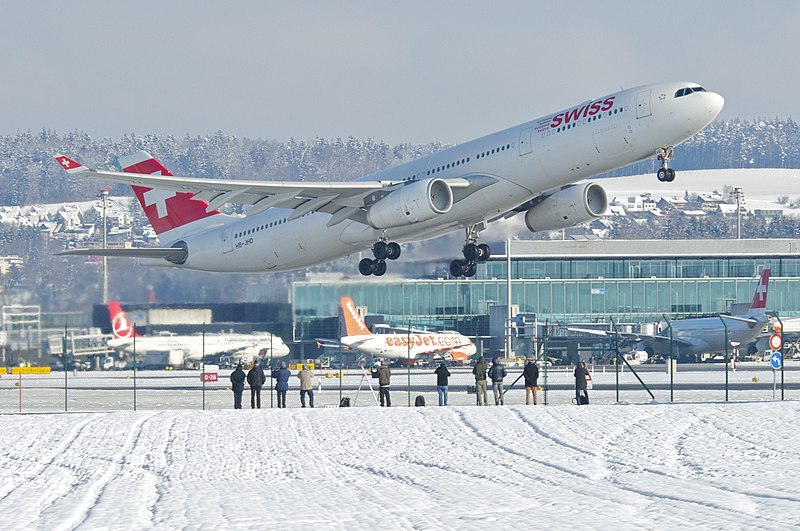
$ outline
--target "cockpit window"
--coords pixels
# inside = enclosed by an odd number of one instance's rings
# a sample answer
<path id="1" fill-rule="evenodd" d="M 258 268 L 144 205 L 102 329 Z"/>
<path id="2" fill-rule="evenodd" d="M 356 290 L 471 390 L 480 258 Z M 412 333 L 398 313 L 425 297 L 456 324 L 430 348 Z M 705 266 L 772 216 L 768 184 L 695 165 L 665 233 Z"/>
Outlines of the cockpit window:
<path id="1" fill-rule="evenodd" d="M 690 94 L 694 92 L 704 92 L 706 91 L 703 87 L 698 86 L 694 87 L 689 87 L 683 88 L 679 90 L 675 93 L 674 97 L 677 98 Z"/>

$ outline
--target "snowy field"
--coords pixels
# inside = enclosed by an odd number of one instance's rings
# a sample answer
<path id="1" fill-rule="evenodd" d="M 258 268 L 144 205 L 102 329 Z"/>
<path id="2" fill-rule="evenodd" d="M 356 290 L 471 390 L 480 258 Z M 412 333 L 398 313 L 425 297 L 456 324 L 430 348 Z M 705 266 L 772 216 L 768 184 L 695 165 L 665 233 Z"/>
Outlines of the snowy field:
<path id="1" fill-rule="evenodd" d="M 721 170 L 686 170 L 678 171 L 675 181 L 668 183 L 658 182 L 655 176 L 655 170 L 649 175 L 603 179 L 597 181 L 606 189 L 609 198 L 616 197 L 622 200 L 626 197 L 639 195 L 646 189 L 656 201 L 664 197 L 676 196 L 682 198 L 686 194 L 707 194 L 715 190 L 721 193 L 726 186 L 742 188 L 747 210 L 751 211 L 755 209 L 782 210 L 786 216 L 800 216 L 800 209 L 780 204 L 777 200 L 779 196 L 787 196 L 792 202 L 798 199 L 798 192 L 800 181 L 800 169 L 723 169 Z"/>
<path id="2" fill-rule="evenodd" d="M 0 416 L 0 508 L 6 529 L 469 529 L 553 528 L 564 529 L 787 529 L 800 527 L 800 453 L 797 446 L 798 401 L 766 402 L 547 406 L 383 408 L 374 407 L 270 410 L 152 411 Z"/>

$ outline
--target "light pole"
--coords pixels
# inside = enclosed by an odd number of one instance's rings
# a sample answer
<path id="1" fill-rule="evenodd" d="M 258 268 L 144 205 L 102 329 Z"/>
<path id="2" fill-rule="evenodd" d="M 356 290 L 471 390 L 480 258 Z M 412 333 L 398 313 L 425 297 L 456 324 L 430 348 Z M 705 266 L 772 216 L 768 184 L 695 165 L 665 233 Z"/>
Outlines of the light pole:
<path id="1" fill-rule="evenodd" d="M 734 192 L 737 208 L 737 239 L 741 239 L 741 207 L 744 201 L 742 187 L 735 187 Z"/>
<path id="2" fill-rule="evenodd" d="M 100 195 L 102 202 L 102 220 L 103 232 L 102 236 L 103 242 L 103 249 L 107 249 L 107 204 L 110 191 L 105 189 L 100 191 Z M 108 303 L 108 280 L 107 257 L 103 255 L 103 294 L 102 301 L 104 305 Z"/>

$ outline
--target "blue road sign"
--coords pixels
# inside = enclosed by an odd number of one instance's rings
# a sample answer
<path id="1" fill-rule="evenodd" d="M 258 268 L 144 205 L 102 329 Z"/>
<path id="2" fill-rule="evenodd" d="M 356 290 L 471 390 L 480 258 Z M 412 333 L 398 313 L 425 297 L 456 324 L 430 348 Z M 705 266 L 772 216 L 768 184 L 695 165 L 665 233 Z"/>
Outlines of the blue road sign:
<path id="1" fill-rule="evenodd" d="M 780 369 L 782 365 L 782 356 L 781 352 L 777 351 L 773 351 L 770 360 L 772 368 L 776 370 Z"/>

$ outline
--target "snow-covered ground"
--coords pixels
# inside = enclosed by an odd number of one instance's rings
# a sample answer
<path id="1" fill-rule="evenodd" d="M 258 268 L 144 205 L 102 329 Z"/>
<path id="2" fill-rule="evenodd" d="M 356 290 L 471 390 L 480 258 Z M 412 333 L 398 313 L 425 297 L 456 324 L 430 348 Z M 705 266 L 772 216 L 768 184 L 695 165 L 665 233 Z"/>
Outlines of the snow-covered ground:
<path id="1" fill-rule="evenodd" d="M 548 406 L 526 406 L 519 384 L 506 394 L 506 407 L 474 407 L 475 395 L 465 391 L 474 380 L 469 368 L 453 369 L 449 407 L 437 408 L 432 369 L 413 369 L 410 376 L 403 368 L 393 371 L 393 409 L 376 408 L 367 380 L 357 371 L 346 371 L 341 386 L 355 407 L 336 408 L 340 394 L 337 373 L 321 370 L 315 409 L 300 409 L 294 378 L 286 410 L 269 409 L 269 392 L 263 392 L 263 410 L 233 410 L 227 370 L 220 373 L 221 381 L 207 386 L 204 412 L 197 371 L 141 371 L 137 378 L 137 411 L 133 411 L 132 372 L 68 373 L 68 393 L 63 393 L 64 373 L 24 377 L 21 394 L 18 377 L 4 375 L 0 380 L 0 412 L 17 412 L 22 397 L 23 410 L 41 415 L 0 415 L 0 509 L 6 529 L 336 528 L 341 529 L 403 528 L 407 529 L 552 527 L 557 528 L 672 528 L 779 529 L 800 526 L 800 452 L 797 447 L 800 372 L 791 359 L 785 373 L 787 401 L 771 401 L 773 373 L 766 363 L 747 363 L 728 373 L 731 403 L 724 403 L 724 365 L 680 366 L 674 376 L 676 403 L 670 405 L 665 366 L 639 366 L 641 378 L 652 387 L 657 400 L 652 402 L 628 369 L 620 375 L 620 404 L 616 404 L 613 369 L 598 367 L 593 371 L 592 405 L 579 408 L 571 405 L 573 378 L 567 368 L 548 369 Z M 419 393 L 430 407 L 404 407 Z M 505 383 L 512 383 L 521 369 L 511 367 Z"/>
<path id="2" fill-rule="evenodd" d="M 800 210 L 778 202 L 778 197 L 787 196 L 790 202 L 796 201 L 800 195 L 800 169 L 725 169 L 723 170 L 694 170 L 678 171 L 674 181 L 667 183 L 658 182 L 655 173 L 647 175 L 602 179 L 597 181 L 606 191 L 610 200 L 614 197 L 620 199 L 648 192 L 654 200 L 674 196 L 682 198 L 686 194 L 708 194 L 714 191 L 722 193 L 725 186 L 742 188 L 745 208 L 751 212 L 756 209 L 773 210 L 783 210 L 785 215 L 800 216 Z"/>
<path id="3" fill-rule="evenodd" d="M 523 528 L 591 529 L 787 529 L 800 527 L 800 453 L 797 447 L 798 402 L 764 402 L 548 406 L 381 408 L 375 407 L 268 410 L 154 411 L 0 416 L 0 511 L 5 529 L 431 529 L 500 529 Z"/>

